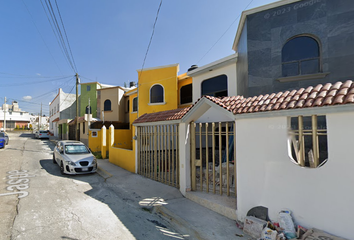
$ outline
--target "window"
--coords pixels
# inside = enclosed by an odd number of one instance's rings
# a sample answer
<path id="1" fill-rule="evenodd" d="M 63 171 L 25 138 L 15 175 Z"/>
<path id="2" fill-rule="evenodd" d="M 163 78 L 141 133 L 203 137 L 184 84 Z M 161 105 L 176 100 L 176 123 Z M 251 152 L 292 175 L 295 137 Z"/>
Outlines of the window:
<path id="1" fill-rule="evenodd" d="M 111 101 L 107 99 L 106 101 L 105 99 L 104 106 L 104 111 L 111 111 Z"/>
<path id="2" fill-rule="evenodd" d="M 92 113 L 92 109 L 91 106 L 87 105 L 85 111 L 86 114 L 91 114 Z"/>
<path id="3" fill-rule="evenodd" d="M 227 84 L 227 76 L 225 75 L 219 75 L 221 76 L 214 77 L 203 81 L 202 83 L 201 90 L 201 94 L 202 96 L 207 95 L 217 97 L 221 97 L 226 96 L 228 95 Z"/>
<path id="4" fill-rule="evenodd" d="M 92 131 L 91 134 L 92 137 L 97 137 L 98 135 L 97 136 L 97 131 Z"/>
<path id="5" fill-rule="evenodd" d="M 89 151 L 85 145 L 65 145 L 65 153 L 68 154 L 85 154 L 89 153 Z"/>
<path id="6" fill-rule="evenodd" d="M 155 85 L 151 87 L 150 92 L 150 103 L 163 103 L 164 101 L 164 90 L 162 86 L 160 85 Z"/>
<path id="7" fill-rule="evenodd" d="M 182 86 L 180 90 L 180 104 L 184 104 L 191 103 L 192 101 L 192 84 L 187 84 L 189 85 Z"/>
<path id="8" fill-rule="evenodd" d="M 132 112 L 137 112 L 138 106 L 138 99 L 136 96 L 133 100 L 133 104 L 132 108 L 133 106 Z"/>
<path id="9" fill-rule="evenodd" d="M 88 85 L 86 90 L 87 92 L 91 90 L 91 86 Z"/>
<path id="10" fill-rule="evenodd" d="M 304 116 L 292 117 L 290 118 L 289 139 L 288 143 L 289 145 L 289 155 L 294 162 L 300 166 L 304 167 L 315 168 L 320 167 L 326 163 L 328 157 L 326 117 L 322 116 L 313 115 L 311 116 Z"/>
<path id="11" fill-rule="evenodd" d="M 86 122 L 82 123 L 83 127 L 82 130 L 83 128 L 83 134 L 85 134 L 85 123 Z"/>
<path id="12" fill-rule="evenodd" d="M 290 39 L 283 47 L 282 52 L 282 73 L 283 77 L 301 75 L 312 74 L 320 72 L 320 51 L 318 42 L 314 38 L 307 36 L 301 36 Z"/>
<path id="13" fill-rule="evenodd" d="M 59 105 L 58 103 L 57 107 L 58 113 L 59 111 Z"/>

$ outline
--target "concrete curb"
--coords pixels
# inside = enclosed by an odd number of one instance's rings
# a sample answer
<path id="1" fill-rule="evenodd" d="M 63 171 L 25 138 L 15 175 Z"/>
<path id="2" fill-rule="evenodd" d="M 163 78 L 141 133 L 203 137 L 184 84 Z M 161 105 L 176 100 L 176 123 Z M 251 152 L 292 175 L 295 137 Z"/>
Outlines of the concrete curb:
<path id="1" fill-rule="evenodd" d="M 181 233 L 181 232 L 185 233 L 189 234 L 189 239 L 192 239 L 205 240 L 206 238 L 200 235 L 197 229 L 193 229 L 195 228 L 189 223 L 182 218 L 172 212 L 165 207 L 163 206 L 155 206 L 153 210 L 153 212 L 159 215 L 171 224 L 174 229 Z M 183 235 L 186 237 L 184 233 Z"/>
<path id="2" fill-rule="evenodd" d="M 113 175 L 103 169 L 98 166 L 97 169 L 97 174 L 101 176 L 104 180 L 105 181 L 109 178 L 113 176 Z"/>

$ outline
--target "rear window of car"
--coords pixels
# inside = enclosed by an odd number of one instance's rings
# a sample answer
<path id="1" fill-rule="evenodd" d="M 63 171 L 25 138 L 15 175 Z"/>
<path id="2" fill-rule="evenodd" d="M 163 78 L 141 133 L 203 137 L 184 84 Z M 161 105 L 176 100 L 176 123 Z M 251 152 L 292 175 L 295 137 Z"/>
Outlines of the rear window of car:
<path id="1" fill-rule="evenodd" d="M 89 153 L 89 150 L 85 147 L 87 146 L 81 145 L 65 145 L 65 153 L 68 154 L 82 154 Z"/>
<path id="2" fill-rule="evenodd" d="M 5 137 L 5 133 L 1 132 L 0 133 L 0 137 Z"/>

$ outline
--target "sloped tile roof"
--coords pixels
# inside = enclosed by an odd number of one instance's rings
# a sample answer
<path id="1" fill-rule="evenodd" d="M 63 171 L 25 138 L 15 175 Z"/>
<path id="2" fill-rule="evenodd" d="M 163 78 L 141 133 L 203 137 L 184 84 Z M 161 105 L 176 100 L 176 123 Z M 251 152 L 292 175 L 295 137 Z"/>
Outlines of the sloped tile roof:
<path id="1" fill-rule="evenodd" d="M 188 107 L 186 108 L 170 110 L 159 112 L 152 113 L 148 114 L 144 114 L 134 121 L 133 124 L 137 123 L 154 122 L 161 121 L 178 120 L 182 118 L 189 110 L 192 107 Z"/>
<path id="2" fill-rule="evenodd" d="M 205 98 L 215 103 L 233 114 L 238 114 L 273 111 L 291 109 L 296 109 L 325 106 L 349 104 L 354 104 L 354 82 L 350 80 L 343 82 L 338 82 L 334 84 L 328 83 L 324 85 L 320 84 L 314 87 L 302 88 L 296 90 L 281 92 L 250 97 L 246 98 L 242 96 L 236 96 L 219 98 L 210 96 L 204 96 L 197 101 L 196 103 L 203 98 Z M 134 123 L 156 122 L 160 121 L 177 120 L 181 119 L 195 104 L 187 108 L 170 110 L 166 111 L 147 114 L 144 114 L 134 121 Z"/>
<path id="3" fill-rule="evenodd" d="M 254 97 L 245 98 L 241 96 L 217 98 L 209 96 L 204 97 L 208 99 L 234 114 L 250 113 L 272 111 L 290 109 L 294 109 L 316 107 L 347 104 L 354 103 L 354 85 L 353 81 L 349 80 L 343 83 L 338 82 L 334 84 L 328 83 L 324 85 L 320 84 L 314 87 L 303 88 L 296 90 L 282 92 L 256 96 Z"/>

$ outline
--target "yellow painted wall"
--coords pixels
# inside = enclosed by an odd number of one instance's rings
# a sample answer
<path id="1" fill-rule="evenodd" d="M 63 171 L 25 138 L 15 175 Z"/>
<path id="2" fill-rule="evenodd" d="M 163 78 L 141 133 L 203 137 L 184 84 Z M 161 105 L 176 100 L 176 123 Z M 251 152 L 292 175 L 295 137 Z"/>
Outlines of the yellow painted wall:
<path id="1" fill-rule="evenodd" d="M 97 137 L 92 137 L 92 130 L 89 131 L 89 148 L 90 148 L 92 152 L 97 152 L 101 151 L 101 130 L 99 129 L 95 130 L 93 130 L 97 132 Z"/>
<path id="2" fill-rule="evenodd" d="M 118 166 L 131 172 L 135 173 L 135 151 L 133 150 L 129 150 L 120 148 L 110 147 L 110 150 L 109 161 L 114 164 Z"/>
<path id="3" fill-rule="evenodd" d="M 129 129 L 115 129 L 114 132 L 114 142 L 113 146 L 117 148 L 121 148 L 125 149 L 132 150 L 132 131 Z"/>
<path id="4" fill-rule="evenodd" d="M 89 143 L 88 145 L 92 152 L 101 152 L 101 148 L 102 142 L 101 138 L 102 132 L 100 129 L 90 130 L 89 133 Z M 106 132 L 106 145 L 105 150 L 107 151 L 108 149 L 110 137 L 109 129 L 107 129 Z M 92 131 L 97 131 L 97 137 L 92 137 Z"/>
<path id="5" fill-rule="evenodd" d="M 138 113 L 140 117 L 143 113 L 150 113 L 157 112 L 174 109 L 178 108 L 178 96 L 177 94 L 178 90 L 177 79 L 178 65 L 169 66 L 150 69 L 145 69 L 142 73 L 138 71 L 139 76 L 140 76 L 138 84 L 139 90 L 139 94 L 138 105 L 139 109 Z M 155 84 L 159 84 L 163 86 L 164 90 L 164 104 L 150 104 L 150 88 Z"/>

